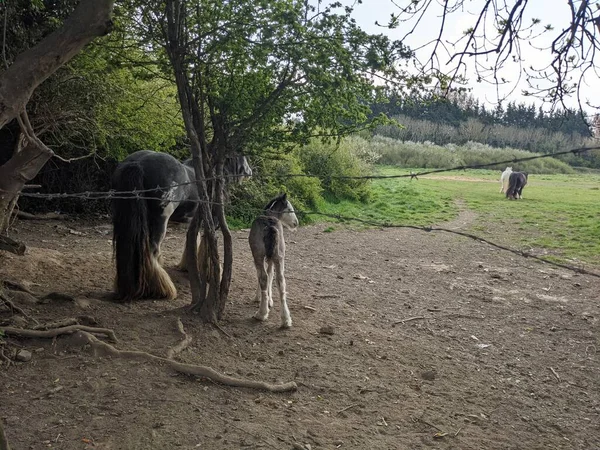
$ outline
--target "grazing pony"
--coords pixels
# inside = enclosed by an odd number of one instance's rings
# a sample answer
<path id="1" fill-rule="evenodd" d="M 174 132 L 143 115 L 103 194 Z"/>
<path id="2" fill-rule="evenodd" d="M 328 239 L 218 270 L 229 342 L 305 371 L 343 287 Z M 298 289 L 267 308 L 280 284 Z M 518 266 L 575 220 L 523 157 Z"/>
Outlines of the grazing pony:
<path id="1" fill-rule="evenodd" d="M 253 318 L 262 321 L 267 320 L 270 309 L 273 305 L 272 292 L 273 273 L 275 269 L 281 306 L 281 328 L 289 328 L 293 324 L 287 304 L 286 282 L 284 276 L 285 243 L 283 231 L 283 227 L 294 229 L 298 226 L 298 220 L 291 204 L 287 199 L 286 194 L 282 194 L 269 202 L 264 209 L 264 214 L 256 218 L 252 225 L 249 236 L 249 242 L 258 278 L 257 297 L 260 301 L 259 309 Z"/>
<path id="2" fill-rule="evenodd" d="M 506 197 L 509 199 L 517 199 L 522 198 L 522 191 L 528 181 L 528 173 L 524 172 L 514 172 L 510 174 L 509 181 L 509 185 L 506 191 Z"/>
<path id="3" fill-rule="evenodd" d="M 510 174 L 512 173 L 512 167 L 507 167 L 501 175 L 500 182 L 501 186 L 500 193 L 504 193 L 507 191 L 508 187 Z"/>
<path id="4" fill-rule="evenodd" d="M 142 298 L 159 298 L 174 299 L 177 294 L 174 284 L 160 263 L 160 247 L 165 235 L 169 218 L 178 210 L 181 217 L 192 216 L 196 210 L 199 197 L 195 182 L 195 174 L 191 164 L 183 164 L 173 157 L 165 153 L 144 150 L 133 153 L 120 163 L 113 175 L 112 187 L 115 191 L 126 192 L 138 191 L 141 198 L 119 198 L 129 194 L 117 195 L 112 204 L 113 238 L 113 247 L 116 263 L 115 293 L 117 298 L 126 301 Z M 227 159 L 224 170 L 230 176 L 249 177 L 252 173 L 246 161 L 243 165 L 237 157 Z"/>

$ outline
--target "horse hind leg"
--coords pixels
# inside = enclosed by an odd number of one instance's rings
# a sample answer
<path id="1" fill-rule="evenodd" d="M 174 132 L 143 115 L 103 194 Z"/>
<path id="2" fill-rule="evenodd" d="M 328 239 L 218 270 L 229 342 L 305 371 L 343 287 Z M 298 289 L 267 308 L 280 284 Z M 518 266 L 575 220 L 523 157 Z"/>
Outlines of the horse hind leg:
<path id="1" fill-rule="evenodd" d="M 144 297 L 151 298 L 163 298 L 171 300 L 177 297 L 177 291 L 170 277 L 161 264 L 161 255 L 160 246 L 166 234 L 167 221 L 170 215 L 168 210 L 167 210 L 151 221 L 150 232 L 150 252 L 145 256 L 143 267 L 143 285 Z"/>
<path id="2" fill-rule="evenodd" d="M 290 328 L 292 325 L 292 321 L 289 309 L 287 304 L 287 300 L 286 283 L 284 275 L 284 260 L 275 260 L 274 263 L 275 267 L 275 271 L 277 279 L 281 310 L 281 328 Z"/>
<path id="3" fill-rule="evenodd" d="M 254 318 L 260 321 L 265 321 L 268 317 L 269 313 L 268 300 L 268 275 L 265 269 L 263 261 L 255 261 L 256 270 L 259 284 L 260 294 L 260 301 L 259 310 L 254 314 Z"/>

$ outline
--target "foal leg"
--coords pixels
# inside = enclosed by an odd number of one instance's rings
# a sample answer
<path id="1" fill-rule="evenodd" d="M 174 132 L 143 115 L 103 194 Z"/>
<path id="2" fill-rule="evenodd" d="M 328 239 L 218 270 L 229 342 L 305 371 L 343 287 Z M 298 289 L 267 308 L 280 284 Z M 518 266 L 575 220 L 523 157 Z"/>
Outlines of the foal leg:
<path id="1" fill-rule="evenodd" d="M 292 326 L 292 321 L 289 309 L 288 310 L 287 299 L 286 284 L 284 276 L 284 260 L 276 260 L 274 262 L 277 279 L 279 293 L 281 306 L 281 328 L 288 328 Z"/>
<path id="2" fill-rule="evenodd" d="M 274 266 L 273 261 L 269 260 L 267 265 L 268 287 L 268 304 L 269 308 L 273 308 L 273 300 L 272 289 L 274 274 Z"/>
<path id="3" fill-rule="evenodd" d="M 254 318 L 260 321 L 265 321 L 268 317 L 269 312 L 268 301 L 268 276 L 264 266 L 264 261 L 255 261 L 255 267 L 256 267 L 259 284 L 259 288 L 261 292 L 259 310 L 255 313 Z"/>

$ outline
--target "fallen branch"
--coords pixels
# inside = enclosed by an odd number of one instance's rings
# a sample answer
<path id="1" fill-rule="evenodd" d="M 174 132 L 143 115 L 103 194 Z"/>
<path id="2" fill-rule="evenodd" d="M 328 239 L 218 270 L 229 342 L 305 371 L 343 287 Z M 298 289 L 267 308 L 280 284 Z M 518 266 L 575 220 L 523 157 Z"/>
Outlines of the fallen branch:
<path id="1" fill-rule="evenodd" d="M 0 236 L 0 250 L 4 250 L 21 256 L 25 253 L 26 247 L 23 243 L 18 242 L 6 236 Z"/>
<path id="2" fill-rule="evenodd" d="M 182 323 L 180 318 L 177 318 L 176 324 L 178 331 L 182 336 L 182 340 L 176 345 L 168 350 L 167 355 L 167 359 L 174 359 L 174 357 L 180 353 L 186 348 L 187 348 L 192 341 L 192 337 L 188 335 L 185 331 Z"/>
<path id="3" fill-rule="evenodd" d="M 113 330 L 104 328 L 91 327 L 77 324 L 65 327 L 47 330 L 34 330 L 9 327 L 0 327 L 0 331 L 7 335 L 11 335 L 23 337 L 36 338 L 51 338 L 65 334 L 72 334 L 78 331 L 105 335 L 113 342 L 117 342 L 116 336 Z"/>
<path id="4" fill-rule="evenodd" d="M 195 376 L 204 377 L 221 384 L 236 387 L 242 387 L 269 391 L 272 392 L 283 392 L 294 391 L 298 388 L 296 382 L 290 382 L 277 385 L 259 381 L 245 380 L 225 375 L 209 367 L 199 365 L 183 364 L 167 358 L 156 356 L 146 352 L 140 351 L 119 350 L 111 345 L 101 341 L 91 334 L 81 329 L 74 334 L 74 338 L 85 344 L 89 344 L 96 353 L 100 352 L 108 355 L 114 357 L 163 363 L 174 370 L 181 373 Z"/>
<path id="5" fill-rule="evenodd" d="M 550 367 L 549 368 L 553 374 L 556 378 L 559 383 L 561 382 L 561 379 L 557 372 L 556 372 L 554 368 Z"/>
<path id="6" fill-rule="evenodd" d="M 23 220 L 66 220 L 68 217 L 68 215 L 56 213 L 49 213 L 38 215 L 33 214 L 22 211 L 15 212 L 15 216 Z"/>

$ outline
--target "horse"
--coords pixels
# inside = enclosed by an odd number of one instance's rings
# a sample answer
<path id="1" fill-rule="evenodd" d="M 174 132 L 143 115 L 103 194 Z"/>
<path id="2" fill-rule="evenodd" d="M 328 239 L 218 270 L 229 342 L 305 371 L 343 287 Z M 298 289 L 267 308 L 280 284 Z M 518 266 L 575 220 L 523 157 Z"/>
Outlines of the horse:
<path id="1" fill-rule="evenodd" d="M 144 150 L 133 153 L 117 166 L 112 178 L 112 187 L 115 191 L 126 192 L 138 192 L 142 198 L 116 196 L 112 205 L 113 239 L 113 248 L 116 264 L 115 290 L 116 298 L 125 301 L 143 298 L 157 298 L 174 299 L 177 295 L 177 291 L 170 277 L 161 265 L 161 244 L 166 234 L 168 220 L 178 209 L 180 217 L 194 216 L 199 198 L 195 181 L 195 174 L 189 159 L 185 164 L 165 153 Z M 252 176 L 251 169 L 236 156 L 226 160 L 224 170 L 227 175 L 240 178 Z"/>
<path id="2" fill-rule="evenodd" d="M 264 210 L 264 214 L 259 216 L 253 221 L 249 235 L 249 242 L 258 279 L 257 296 L 260 302 L 259 309 L 253 317 L 260 321 L 265 321 L 273 304 L 272 293 L 273 273 L 275 270 L 281 306 L 281 328 L 289 328 L 293 324 L 287 304 L 286 282 L 284 276 L 285 244 L 283 228 L 296 229 L 299 224 L 292 205 L 287 199 L 287 194 L 282 194 L 268 202 Z"/>
<path id="3" fill-rule="evenodd" d="M 509 199 L 517 199 L 522 198 L 522 191 L 528 181 L 528 173 L 524 172 L 511 172 L 509 179 L 509 185 L 506 191 L 506 197 Z"/>
<path id="4" fill-rule="evenodd" d="M 508 167 L 503 171 L 501 176 L 500 181 L 501 186 L 500 193 L 504 193 L 507 191 L 508 187 L 510 174 L 512 173 L 512 167 Z"/>

